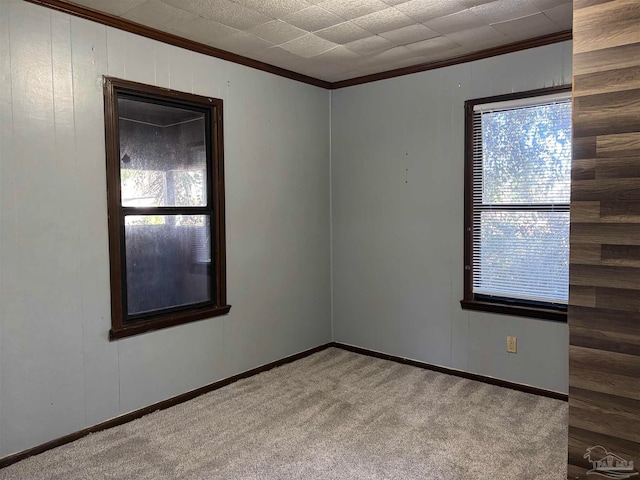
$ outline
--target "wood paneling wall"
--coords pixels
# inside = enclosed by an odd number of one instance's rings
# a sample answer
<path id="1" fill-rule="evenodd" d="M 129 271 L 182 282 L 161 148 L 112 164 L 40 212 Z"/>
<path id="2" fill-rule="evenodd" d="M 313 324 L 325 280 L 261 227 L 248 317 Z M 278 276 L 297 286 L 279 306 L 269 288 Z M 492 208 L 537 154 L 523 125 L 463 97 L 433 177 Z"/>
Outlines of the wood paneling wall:
<path id="1" fill-rule="evenodd" d="M 569 325 L 570 329 L 569 438 L 568 479 L 585 479 L 592 466 L 584 456 L 588 447 L 600 445 L 634 463 L 637 472 L 640 467 L 640 0 L 574 0 L 573 58 L 574 142 L 572 177 L 570 288 Z"/>

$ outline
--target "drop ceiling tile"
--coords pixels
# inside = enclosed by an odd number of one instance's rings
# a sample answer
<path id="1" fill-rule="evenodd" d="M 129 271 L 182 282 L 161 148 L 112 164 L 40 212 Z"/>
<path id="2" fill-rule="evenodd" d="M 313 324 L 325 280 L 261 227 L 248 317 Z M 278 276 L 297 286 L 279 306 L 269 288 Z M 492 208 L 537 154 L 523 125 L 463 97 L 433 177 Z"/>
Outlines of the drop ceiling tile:
<path id="1" fill-rule="evenodd" d="M 377 34 L 404 27 L 414 24 L 416 22 L 395 8 L 388 8 L 354 19 L 353 22 L 357 25 L 372 33 Z"/>
<path id="2" fill-rule="evenodd" d="M 380 69 L 385 69 L 394 68 L 397 64 L 410 58 L 416 57 L 416 52 L 411 50 L 404 46 L 398 46 L 382 52 L 364 57 L 357 61 L 353 62 L 354 67 L 359 69 L 371 66 L 376 66 Z"/>
<path id="3" fill-rule="evenodd" d="M 252 59 L 254 54 L 268 48 L 273 47 L 273 44 L 257 37 L 256 36 L 246 32 L 242 32 L 238 34 L 228 37 L 217 43 L 216 47 L 230 52 L 251 57 Z"/>
<path id="4" fill-rule="evenodd" d="M 509 36 L 508 34 L 504 43 L 507 44 L 542 36 L 554 33 L 557 33 L 561 29 L 554 22 L 550 22 L 545 26 L 541 26 L 534 29 L 524 30 L 519 30 L 515 29 Z"/>
<path id="5" fill-rule="evenodd" d="M 281 18 L 309 7 L 311 4 L 304 0 L 232 0 L 236 3 L 250 9 L 255 10 L 273 18 Z"/>
<path id="6" fill-rule="evenodd" d="M 418 65 L 426 62 L 424 61 L 422 56 L 416 56 L 414 52 L 414 56 L 408 58 L 395 61 L 392 64 L 392 69 L 396 69 L 401 68 Z M 385 71 L 390 69 L 382 68 L 381 71 Z"/>
<path id="7" fill-rule="evenodd" d="M 197 15 L 174 7 L 159 0 L 148 0 L 123 14 L 122 18 L 151 27 L 160 29 L 169 23 L 182 22 L 197 18 Z"/>
<path id="8" fill-rule="evenodd" d="M 302 67 L 300 73 L 316 78 L 327 81 L 333 81 L 332 79 L 337 77 L 342 74 L 347 70 L 344 66 L 329 64 L 325 65 L 311 64 L 305 67 Z"/>
<path id="9" fill-rule="evenodd" d="M 466 8 L 470 8 L 481 5 L 493 2 L 494 0 L 457 0 L 460 4 L 464 5 Z M 557 1 L 559 0 L 555 0 L 553 1 Z"/>
<path id="10" fill-rule="evenodd" d="M 245 30 L 260 24 L 265 23 L 274 19 L 254 10 L 246 8 L 236 3 L 226 0 L 163 0 L 164 2 L 206 18 L 211 19 L 219 23 L 241 30 Z"/>
<path id="11" fill-rule="evenodd" d="M 183 22 L 171 23 L 168 27 L 168 32 L 201 43 L 214 46 L 217 42 L 234 35 L 241 33 L 240 30 L 227 26 L 206 18 L 199 17 Z"/>
<path id="12" fill-rule="evenodd" d="M 347 20 L 351 20 L 355 18 L 388 8 L 388 5 L 380 0 L 326 0 L 318 5 L 323 8 Z"/>
<path id="13" fill-rule="evenodd" d="M 371 33 L 351 22 L 343 22 L 343 23 L 315 32 L 316 35 L 320 37 L 338 44 L 344 44 L 365 38 L 366 37 L 371 36 Z"/>
<path id="14" fill-rule="evenodd" d="M 431 29 L 441 34 L 447 34 L 463 30 L 469 29 L 486 25 L 486 23 L 467 9 L 453 14 L 441 17 L 425 22 L 425 25 Z"/>
<path id="15" fill-rule="evenodd" d="M 366 68 L 352 69 L 345 73 L 345 79 L 349 79 L 349 80 L 370 75 L 374 73 L 378 73 L 378 70 L 371 66 Z"/>
<path id="16" fill-rule="evenodd" d="M 324 39 L 313 34 L 308 34 L 304 36 L 283 44 L 279 45 L 279 47 L 290 52 L 305 58 L 312 58 L 337 46 L 335 43 Z"/>
<path id="17" fill-rule="evenodd" d="M 469 51 L 463 47 L 455 47 L 440 51 L 436 51 L 428 52 L 424 53 L 415 64 L 428 63 L 434 62 L 446 59 L 450 59 L 469 53 Z"/>
<path id="18" fill-rule="evenodd" d="M 339 65 L 328 65 L 327 67 L 323 69 L 322 74 L 321 72 L 322 79 L 329 81 L 331 81 L 330 78 L 337 75 L 344 73 L 346 70 L 345 66 Z"/>
<path id="19" fill-rule="evenodd" d="M 325 62 L 337 64 L 341 65 L 344 64 L 348 64 L 361 58 L 362 56 L 354 52 L 341 45 L 339 45 L 315 57 L 314 56 L 314 61 Z"/>
<path id="20" fill-rule="evenodd" d="M 445 37 L 436 37 L 434 38 L 406 45 L 407 48 L 417 54 L 423 55 L 428 54 L 444 52 L 459 47 L 457 43 Z"/>
<path id="21" fill-rule="evenodd" d="M 294 66 L 299 64 L 301 60 L 307 60 L 297 55 L 282 49 L 279 47 L 275 46 L 255 52 L 251 57 L 255 59 L 271 65 L 273 65 L 292 70 Z"/>
<path id="22" fill-rule="evenodd" d="M 299 11 L 283 18 L 284 21 L 299 28 L 303 29 L 309 32 L 313 32 L 327 28 L 345 22 L 342 18 L 316 5 L 313 5 L 308 8 Z"/>
<path id="23" fill-rule="evenodd" d="M 283 68 L 316 78 L 323 80 L 331 81 L 328 74 L 330 72 L 334 75 L 337 71 L 342 73 L 350 69 L 347 63 L 338 64 L 327 60 L 318 60 L 319 56 L 311 58 L 304 58 L 281 49 L 280 47 L 275 47 L 269 50 L 278 50 L 283 53 L 292 56 L 295 60 L 287 60 Z M 278 66 L 282 66 L 272 60 L 266 63 Z M 260 57 L 259 60 L 264 60 Z"/>
<path id="24" fill-rule="evenodd" d="M 446 37 L 462 46 L 467 47 L 474 48 L 479 45 L 483 45 L 500 41 L 505 40 L 505 36 L 503 34 L 492 27 L 487 25 L 487 26 L 478 27 L 476 28 L 453 33 L 446 35 Z"/>
<path id="25" fill-rule="evenodd" d="M 165 3 L 180 9 L 194 13 L 200 16 L 206 17 L 210 16 L 208 14 L 215 10 L 228 9 L 230 1 L 228 0 L 161 0 Z"/>
<path id="26" fill-rule="evenodd" d="M 252 27 L 266 22 L 270 20 L 270 18 L 256 11 L 236 5 L 236 6 L 210 12 L 207 17 L 224 24 L 241 30 L 245 30 Z"/>
<path id="27" fill-rule="evenodd" d="M 541 12 L 535 5 L 532 0 L 498 0 L 493 2 L 471 8 L 473 13 L 489 24 L 511 20 Z"/>
<path id="28" fill-rule="evenodd" d="M 559 26 L 564 29 L 568 28 L 572 28 L 573 11 L 573 7 L 572 3 L 566 3 L 559 6 L 543 11 L 545 15 Z"/>
<path id="29" fill-rule="evenodd" d="M 349 79 L 353 79 L 367 76 L 371 75 L 385 71 L 385 70 L 381 69 L 381 65 L 371 65 L 355 69 L 348 72 L 347 77 Z"/>
<path id="30" fill-rule="evenodd" d="M 418 22 L 422 23 L 439 17 L 455 13 L 464 10 L 465 6 L 461 4 L 456 0 L 410 0 L 410 1 L 397 5 L 396 8 Z"/>
<path id="31" fill-rule="evenodd" d="M 572 0 L 533 0 L 534 5 L 541 11 L 547 10 L 563 5 L 571 5 L 571 8 L 573 8 L 573 4 Z"/>
<path id="32" fill-rule="evenodd" d="M 346 71 L 345 72 L 327 75 L 325 76 L 324 80 L 330 82 L 336 82 L 349 78 L 351 78 L 350 77 Z"/>
<path id="33" fill-rule="evenodd" d="M 344 46 L 352 51 L 361 55 L 368 55 L 378 53 L 393 47 L 393 44 L 381 36 L 371 36 L 348 43 Z"/>
<path id="34" fill-rule="evenodd" d="M 248 30 L 248 32 L 264 40 L 276 45 L 287 42 L 299 37 L 306 35 L 308 32 L 288 24 L 280 20 L 275 20 L 259 25 Z"/>
<path id="35" fill-rule="evenodd" d="M 511 43 L 513 43 L 517 40 L 512 40 L 509 36 L 503 35 L 498 38 L 492 38 L 478 41 L 469 46 L 469 44 L 460 46 L 467 52 L 464 53 L 471 53 L 478 52 L 484 50 L 491 49 Z M 530 38 L 530 35 L 527 37 Z"/>
<path id="36" fill-rule="evenodd" d="M 350 69 L 347 62 L 334 62 L 329 58 L 322 56 L 325 54 L 321 54 L 321 55 L 314 57 L 311 59 L 304 59 L 307 63 L 301 68 L 310 69 L 321 70 L 325 68 L 330 68 L 334 71 L 344 71 Z"/>
<path id="37" fill-rule="evenodd" d="M 491 26 L 500 32 L 506 35 L 514 35 L 523 32 L 534 32 L 532 36 L 541 36 L 534 33 L 537 32 L 547 31 L 557 29 L 557 26 L 547 17 L 542 13 L 536 14 L 504 22 L 492 24 Z"/>
<path id="38" fill-rule="evenodd" d="M 438 33 L 421 24 L 417 24 L 383 33 L 379 35 L 396 45 L 404 45 L 421 41 L 439 36 Z"/>
<path id="39" fill-rule="evenodd" d="M 75 0 L 74 3 L 103 12 L 118 16 L 120 16 L 126 12 L 138 6 L 146 0 Z"/>

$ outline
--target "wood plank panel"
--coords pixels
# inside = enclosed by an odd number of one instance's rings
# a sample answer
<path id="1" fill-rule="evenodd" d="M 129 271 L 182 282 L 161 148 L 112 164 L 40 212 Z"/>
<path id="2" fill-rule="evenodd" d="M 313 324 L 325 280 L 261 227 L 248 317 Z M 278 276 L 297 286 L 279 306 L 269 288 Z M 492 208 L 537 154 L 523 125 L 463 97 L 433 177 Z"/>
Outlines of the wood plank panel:
<path id="1" fill-rule="evenodd" d="M 622 397 L 640 400 L 640 379 L 621 375 L 596 371 L 590 368 L 578 368 L 574 366 L 570 368 L 569 379 L 571 385 L 576 387 L 603 393 L 613 392 Z M 571 415 L 569 421 L 571 425 Z"/>
<path id="2" fill-rule="evenodd" d="M 636 223 L 623 223 L 619 222 L 611 223 L 575 223 L 572 216 L 571 223 L 571 243 L 594 244 L 640 245 L 640 224 Z"/>
<path id="3" fill-rule="evenodd" d="M 636 312 L 640 312 L 640 296 L 638 295 L 636 290 L 632 290 L 612 288 L 596 288 L 596 307 L 608 309 L 616 309 Z"/>
<path id="4" fill-rule="evenodd" d="M 574 87 L 579 91 L 581 96 L 637 89 L 640 82 L 640 65 L 625 68 L 598 72 L 576 76 L 574 78 Z"/>
<path id="5" fill-rule="evenodd" d="M 569 300 L 573 305 L 577 305 L 589 307 L 596 307 L 596 287 L 589 286 L 573 285 L 569 293 Z"/>
<path id="6" fill-rule="evenodd" d="M 619 157 L 603 158 L 593 159 L 595 172 L 595 178 L 599 179 L 626 178 L 636 178 L 640 177 L 640 152 L 638 155 L 629 157 Z M 592 159 L 580 160 L 583 162 L 588 162 Z M 576 179 L 581 181 L 581 178 Z"/>
<path id="7" fill-rule="evenodd" d="M 600 244 L 581 244 L 575 243 L 571 245 L 570 254 L 570 264 L 582 264 L 599 265 L 601 261 L 601 248 Z M 569 302 L 573 305 L 579 305 L 572 302 Z"/>
<path id="8" fill-rule="evenodd" d="M 597 50 L 608 49 L 619 46 L 640 43 L 640 30 L 638 26 L 640 22 L 640 14 L 637 0 L 617 0 L 584 8 L 574 7 L 573 28 L 573 53 L 579 53 Z"/>
<path id="9" fill-rule="evenodd" d="M 587 51 L 583 53 L 574 53 L 573 58 L 573 72 L 574 76 L 588 74 L 598 72 L 632 67 L 640 65 L 640 44 L 631 44 L 608 49 Z"/>
<path id="10" fill-rule="evenodd" d="M 570 212 L 572 223 L 598 223 L 600 220 L 600 201 L 578 201 L 574 198 L 571 203 Z"/>
<path id="11" fill-rule="evenodd" d="M 609 2 L 615 0 L 575 0 L 575 8 L 584 8 Z"/>
<path id="12" fill-rule="evenodd" d="M 640 202 L 631 201 L 633 202 L 622 201 L 616 202 L 607 201 L 605 202 L 601 202 L 600 209 L 600 221 L 605 222 L 630 223 L 638 222 L 640 218 Z"/>
<path id="13" fill-rule="evenodd" d="M 588 448 L 599 445 L 640 467 L 640 26 L 640 0 L 574 0 L 573 57 L 573 151 L 570 255 L 569 334 L 569 421 L 568 478 L 579 480 L 590 478 L 586 473 L 594 467 L 584 455 Z"/>
<path id="14" fill-rule="evenodd" d="M 581 224 L 604 223 L 616 224 L 629 223 L 640 223 L 640 202 L 610 202 L 588 201 L 573 201 L 571 205 L 571 221 L 576 225 Z M 579 227 L 584 228 L 586 233 L 595 227 Z M 577 235 L 579 228 L 574 228 Z"/>
<path id="15" fill-rule="evenodd" d="M 574 159 L 572 163 L 571 170 L 571 177 L 572 181 L 579 180 L 592 180 L 596 178 L 596 158 L 587 158 L 585 159 Z"/>
<path id="16" fill-rule="evenodd" d="M 636 442 L 640 442 L 640 423 L 634 418 L 630 418 L 613 414 L 594 413 L 592 410 L 579 408 L 570 405 L 569 410 L 570 420 L 570 426 L 589 430 L 594 432 L 606 434 L 611 431 L 616 431 L 619 438 Z"/>
<path id="17" fill-rule="evenodd" d="M 632 377 L 640 381 L 640 356 L 599 349 L 594 349 L 572 345 L 570 348 L 570 364 L 577 368 L 583 368 L 604 373 L 610 373 Z M 638 392 L 640 395 L 640 387 Z"/>
<path id="18" fill-rule="evenodd" d="M 629 133 L 622 133 L 600 136 L 595 139 L 596 153 L 599 156 L 606 156 L 627 157 L 629 156 L 640 157 L 640 132 L 631 132 Z M 592 141 L 593 137 L 589 137 L 589 141 Z"/>
<path id="19" fill-rule="evenodd" d="M 607 245 L 605 244 L 601 246 L 601 260 L 610 265 L 616 263 L 622 265 L 640 267 L 640 246 L 636 245 L 627 246 L 619 245 Z"/>
<path id="20" fill-rule="evenodd" d="M 580 306 L 569 305 L 570 329 L 577 328 L 581 328 L 596 329 L 600 331 L 610 332 L 613 334 L 624 334 L 639 338 L 638 332 L 640 328 L 640 314 L 636 313 L 610 309 L 596 308 L 584 308 Z"/>
<path id="21" fill-rule="evenodd" d="M 637 412 L 640 411 L 640 401 L 635 400 L 603 393 L 594 392 L 573 387 L 570 391 L 571 396 L 569 400 L 570 405 L 579 408 L 590 411 L 597 415 L 600 414 L 613 414 L 635 420 L 637 420 Z"/>
<path id="22" fill-rule="evenodd" d="M 570 327 L 570 337 L 571 347 L 581 347 L 607 351 L 631 355 L 640 355 L 640 345 L 635 336 L 594 329 L 575 327 Z"/>
<path id="23" fill-rule="evenodd" d="M 613 92 L 580 97 L 574 96 L 574 114 L 573 131 L 576 136 L 597 136 L 621 133 L 633 133 L 640 130 L 640 89 Z"/>
<path id="24" fill-rule="evenodd" d="M 634 262 L 634 266 L 640 266 L 640 265 L 635 265 L 635 262 L 640 262 L 640 245 L 602 245 L 600 257 L 603 261 L 614 262 L 620 261 L 623 266 L 627 262 Z"/>
<path id="25" fill-rule="evenodd" d="M 573 160 L 582 159 L 595 158 L 597 150 L 597 141 L 596 137 L 585 137 L 577 138 L 574 136 L 572 147 L 573 153 L 572 151 Z"/>
<path id="26" fill-rule="evenodd" d="M 597 445 L 606 446 L 607 450 L 614 452 L 626 459 L 633 458 L 640 449 L 640 443 L 631 441 L 609 434 L 605 434 L 571 425 L 569 427 L 569 457 L 570 467 L 573 465 L 578 468 L 590 469 L 591 465 L 583 457 L 587 448 Z M 577 479 L 582 480 L 604 478 L 599 476 L 583 476 L 576 477 L 568 477 L 572 480 Z M 570 419 L 576 412 L 575 411 L 570 413 Z"/>
<path id="27" fill-rule="evenodd" d="M 578 201 L 621 202 L 640 201 L 640 178 L 609 178 L 607 179 L 583 180 L 577 180 L 572 182 L 572 201 Z"/>
<path id="28" fill-rule="evenodd" d="M 633 290 L 640 282 L 640 269 L 627 267 L 611 266 L 574 264 L 570 270 L 570 284 L 575 285 L 603 287 L 608 287 Z"/>

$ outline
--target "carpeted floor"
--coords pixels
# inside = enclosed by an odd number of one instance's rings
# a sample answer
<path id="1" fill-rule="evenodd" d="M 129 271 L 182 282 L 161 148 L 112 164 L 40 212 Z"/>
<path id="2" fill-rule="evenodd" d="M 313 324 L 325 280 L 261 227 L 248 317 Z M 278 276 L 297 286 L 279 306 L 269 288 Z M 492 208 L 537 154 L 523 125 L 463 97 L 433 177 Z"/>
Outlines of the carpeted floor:
<path id="1" fill-rule="evenodd" d="M 330 348 L 301 360 L 233 384 L 167 410 L 157 412 L 127 424 L 92 435 L 0 470 L 0 480 L 153 479 L 221 479 L 230 480 L 315 479 L 482 480 L 566 479 L 567 446 L 567 403 Z"/>

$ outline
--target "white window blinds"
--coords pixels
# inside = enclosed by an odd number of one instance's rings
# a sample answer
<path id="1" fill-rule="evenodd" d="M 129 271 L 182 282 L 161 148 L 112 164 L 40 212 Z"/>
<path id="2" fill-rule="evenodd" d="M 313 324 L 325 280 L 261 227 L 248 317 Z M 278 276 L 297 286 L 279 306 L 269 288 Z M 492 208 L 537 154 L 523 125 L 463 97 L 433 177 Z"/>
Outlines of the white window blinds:
<path id="1" fill-rule="evenodd" d="M 517 301 L 567 305 L 568 295 L 570 172 L 571 168 L 571 111 L 570 94 L 564 93 L 509 102 L 475 105 L 473 115 L 473 244 L 472 252 L 473 292 L 475 296 Z"/>

